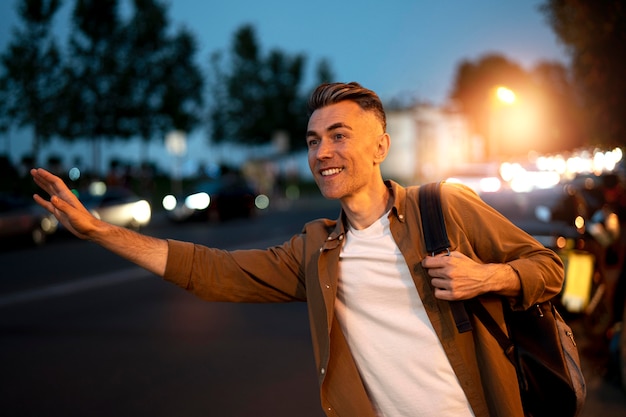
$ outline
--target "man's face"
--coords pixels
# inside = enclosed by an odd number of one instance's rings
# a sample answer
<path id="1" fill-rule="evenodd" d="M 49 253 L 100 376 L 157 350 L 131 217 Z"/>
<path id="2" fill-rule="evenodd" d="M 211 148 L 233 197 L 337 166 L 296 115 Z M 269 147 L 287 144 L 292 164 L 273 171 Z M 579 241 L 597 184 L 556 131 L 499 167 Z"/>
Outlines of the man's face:
<path id="1" fill-rule="evenodd" d="M 374 181 L 380 181 L 380 174 L 379 165 L 383 160 L 386 153 L 386 147 L 380 145 L 385 135 L 380 122 L 372 112 L 364 111 L 353 101 L 343 101 L 317 110 L 310 117 L 307 131 L 308 161 L 315 180 L 322 193 L 326 198 L 335 199 L 344 199 L 355 197 L 360 193 L 368 191 L 368 186 Z"/>

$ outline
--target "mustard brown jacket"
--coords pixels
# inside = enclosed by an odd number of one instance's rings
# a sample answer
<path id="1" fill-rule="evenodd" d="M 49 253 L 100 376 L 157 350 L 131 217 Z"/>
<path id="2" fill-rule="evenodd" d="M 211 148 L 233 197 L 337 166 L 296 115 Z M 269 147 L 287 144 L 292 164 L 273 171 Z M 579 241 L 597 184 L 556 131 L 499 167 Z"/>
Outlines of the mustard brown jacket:
<path id="1" fill-rule="evenodd" d="M 334 313 L 339 271 L 339 256 L 347 225 L 343 213 L 338 220 L 319 219 L 307 223 L 301 232 L 280 246 L 264 249 L 225 251 L 185 242 L 170 240 L 165 278 L 206 300 L 238 302 L 307 302 L 314 354 L 318 372 L 322 407 L 327 416 L 354 417 L 374 417 L 375 413 Z M 523 416 L 515 372 L 498 345 L 479 322 L 473 320 L 473 332 L 458 333 L 448 302 L 436 299 L 427 274 L 420 262 L 426 255 L 418 206 L 418 186 L 405 188 L 391 181 L 386 181 L 395 199 L 390 215 L 391 233 L 405 259 L 427 313 L 476 416 Z M 554 296 L 560 291 L 563 279 L 563 266 L 557 255 L 544 247 L 487 205 L 469 188 L 453 184 L 443 183 L 441 200 L 451 248 L 481 263 L 507 263 L 518 273 L 521 283 L 521 296 L 508 300 L 514 309 L 524 309 Z M 501 298 L 486 294 L 480 299 L 503 326 Z"/>

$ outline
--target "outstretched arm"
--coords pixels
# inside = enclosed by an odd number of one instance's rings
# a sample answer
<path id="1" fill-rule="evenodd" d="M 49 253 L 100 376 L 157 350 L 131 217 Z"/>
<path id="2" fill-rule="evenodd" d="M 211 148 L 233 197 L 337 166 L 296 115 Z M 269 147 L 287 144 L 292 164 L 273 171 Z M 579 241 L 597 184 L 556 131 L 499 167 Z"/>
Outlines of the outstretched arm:
<path id="1" fill-rule="evenodd" d="M 31 174 L 36 184 L 50 195 L 50 201 L 46 200 L 38 195 L 34 195 L 34 200 L 40 205 L 51 213 L 72 233 L 82 239 L 86 239 L 96 243 L 116 254 L 160 276 L 164 274 L 168 253 L 168 243 L 164 240 L 142 235 L 128 229 L 112 225 L 95 218 L 83 205 L 60 178 L 43 169 L 31 169 Z"/>

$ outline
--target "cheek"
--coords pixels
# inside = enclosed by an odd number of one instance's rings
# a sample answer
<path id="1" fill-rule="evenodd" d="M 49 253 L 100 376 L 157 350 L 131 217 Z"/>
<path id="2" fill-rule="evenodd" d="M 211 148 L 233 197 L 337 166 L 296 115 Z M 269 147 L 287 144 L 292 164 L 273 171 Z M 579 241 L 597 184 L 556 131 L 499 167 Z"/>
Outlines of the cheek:
<path id="1" fill-rule="evenodd" d="M 316 159 L 315 154 L 313 151 L 308 151 L 308 162 L 310 170 L 313 172 L 315 164 Z"/>

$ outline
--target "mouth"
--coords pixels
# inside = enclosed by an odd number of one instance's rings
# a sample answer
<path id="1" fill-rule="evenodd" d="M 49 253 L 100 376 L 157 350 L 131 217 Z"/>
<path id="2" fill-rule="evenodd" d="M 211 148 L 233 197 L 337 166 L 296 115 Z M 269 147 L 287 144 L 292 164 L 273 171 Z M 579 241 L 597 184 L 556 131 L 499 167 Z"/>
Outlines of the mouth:
<path id="1" fill-rule="evenodd" d="M 325 169 L 322 169 L 320 172 L 321 176 L 324 177 L 335 175 L 343 171 L 343 168 L 329 168 Z"/>

